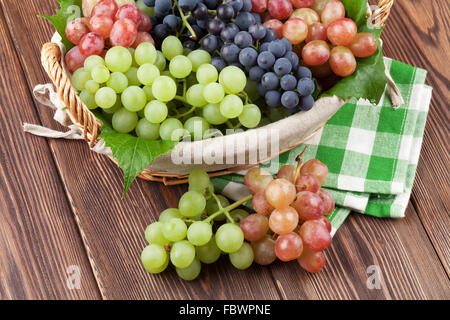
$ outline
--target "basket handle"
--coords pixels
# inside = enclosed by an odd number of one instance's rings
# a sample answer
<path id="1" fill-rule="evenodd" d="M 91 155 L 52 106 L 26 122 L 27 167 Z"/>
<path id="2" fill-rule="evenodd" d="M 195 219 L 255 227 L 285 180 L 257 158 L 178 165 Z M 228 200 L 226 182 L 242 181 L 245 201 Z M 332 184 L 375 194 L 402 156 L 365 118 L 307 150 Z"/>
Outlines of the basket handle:
<path id="1" fill-rule="evenodd" d="M 373 17 L 376 22 L 376 26 L 379 27 L 383 26 L 389 17 L 390 11 L 394 3 L 394 0 L 379 0 L 378 3 L 378 9 L 376 9 L 373 13 L 371 12 L 372 17 Z"/>
<path id="2" fill-rule="evenodd" d="M 64 70 L 61 64 L 61 51 L 59 46 L 54 43 L 45 43 L 41 51 L 41 62 L 43 66 L 56 88 L 59 96 L 69 110 L 68 114 L 72 121 L 73 122 L 83 128 L 84 138 L 92 148 L 96 143 L 101 130 L 101 124 L 94 115 L 84 104 L 79 97 L 76 91 L 72 86 L 70 78 Z"/>

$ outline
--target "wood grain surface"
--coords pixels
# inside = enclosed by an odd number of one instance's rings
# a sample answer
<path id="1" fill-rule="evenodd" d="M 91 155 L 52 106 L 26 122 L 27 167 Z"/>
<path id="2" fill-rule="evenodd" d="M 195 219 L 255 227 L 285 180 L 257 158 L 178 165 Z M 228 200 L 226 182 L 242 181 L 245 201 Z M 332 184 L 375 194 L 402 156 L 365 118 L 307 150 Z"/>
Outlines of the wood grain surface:
<path id="1" fill-rule="evenodd" d="M 428 83 L 435 88 L 416 180 L 406 218 L 398 220 L 383 220 L 357 214 L 351 215 L 339 230 L 330 249 L 326 252 L 328 264 L 320 274 L 308 274 L 292 263 L 278 263 L 266 268 L 255 266 L 245 271 L 235 271 L 224 256 L 221 262 L 206 267 L 197 281 L 190 282 L 180 281 L 173 269 L 155 277 L 144 272 L 139 261 L 140 252 L 145 245 L 144 229 L 166 207 L 175 206 L 185 187 L 165 187 L 159 184 L 141 181 L 134 183 L 125 199 L 121 201 L 122 173 L 111 161 L 90 151 L 84 142 L 47 140 L 24 134 L 21 129 L 22 122 L 41 123 L 47 127 L 62 129 L 54 122 L 52 112 L 32 99 L 31 91 L 35 84 L 49 82 L 40 64 L 40 47 L 51 38 L 54 29 L 37 14 L 51 14 L 58 7 L 55 0 L 35 0 L 25 1 L 1 0 L 0 44 L 2 72 L 0 76 L 0 117 L 2 150 L 0 154 L 0 177 L 4 182 L 0 189 L 0 298 L 77 299 L 370 299 L 450 299 L 449 178 L 448 172 L 449 74 L 449 50 L 449 5 L 447 1 L 396 1 L 383 36 L 385 55 L 429 70 Z M 67 266 L 76 264 L 82 268 L 82 289 L 66 290 Z M 366 271 L 369 265 L 379 265 L 382 277 L 381 290 L 369 290 L 366 285 L 368 275 Z"/>

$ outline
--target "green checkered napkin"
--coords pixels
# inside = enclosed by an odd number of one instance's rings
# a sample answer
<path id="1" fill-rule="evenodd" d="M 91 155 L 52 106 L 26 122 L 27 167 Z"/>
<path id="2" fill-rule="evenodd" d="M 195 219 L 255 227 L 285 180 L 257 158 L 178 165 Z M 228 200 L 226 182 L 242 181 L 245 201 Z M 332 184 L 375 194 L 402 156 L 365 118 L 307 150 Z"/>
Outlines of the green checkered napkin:
<path id="1" fill-rule="evenodd" d="M 356 103 L 347 103 L 331 118 L 320 132 L 304 144 L 262 165 L 272 173 L 276 173 L 280 167 L 287 163 L 294 164 L 296 156 L 307 146 L 303 159 L 306 161 L 315 157 L 328 165 L 329 174 L 325 187 L 335 198 L 337 209 L 329 217 L 335 230 L 341 225 L 351 210 L 379 217 L 403 217 L 408 203 L 418 161 L 427 114 L 431 98 L 431 88 L 424 84 L 427 71 L 385 58 L 386 65 L 405 100 L 405 104 L 396 109 L 392 107 L 387 89 L 378 106 L 374 106 L 367 102 L 361 100 Z M 243 186 L 242 172 L 213 179 L 215 186 L 230 198 L 241 198 L 243 193 L 247 192 Z"/>

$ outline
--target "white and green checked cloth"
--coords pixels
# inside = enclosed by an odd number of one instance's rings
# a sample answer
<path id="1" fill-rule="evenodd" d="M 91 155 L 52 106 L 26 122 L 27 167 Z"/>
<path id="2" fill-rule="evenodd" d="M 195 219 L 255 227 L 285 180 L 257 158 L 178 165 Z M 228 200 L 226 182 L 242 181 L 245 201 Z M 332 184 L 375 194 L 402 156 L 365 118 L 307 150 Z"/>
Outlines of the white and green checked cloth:
<path id="1" fill-rule="evenodd" d="M 336 210 L 328 216 L 332 224 L 334 233 L 344 221 L 351 211 L 381 217 L 400 218 L 404 216 L 409 200 L 419 157 L 425 125 L 431 97 L 432 88 L 425 85 L 426 71 L 386 58 L 385 59 L 386 66 L 406 102 L 395 110 L 390 101 L 387 88 L 377 107 L 361 100 L 356 103 L 347 103 L 331 118 L 320 132 L 304 144 L 262 165 L 275 175 L 279 168 L 287 163 L 295 164 L 295 158 L 307 146 L 303 157 L 304 162 L 313 158 L 317 158 L 328 166 L 329 174 L 324 187 L 332 194 L 336 202 Z M 248 193 L 243 183 L 243 172 L 235 174 L 214 178 L 213 182 L 217 190 L 234 199 L 242 198 L 243 194 Z"/>

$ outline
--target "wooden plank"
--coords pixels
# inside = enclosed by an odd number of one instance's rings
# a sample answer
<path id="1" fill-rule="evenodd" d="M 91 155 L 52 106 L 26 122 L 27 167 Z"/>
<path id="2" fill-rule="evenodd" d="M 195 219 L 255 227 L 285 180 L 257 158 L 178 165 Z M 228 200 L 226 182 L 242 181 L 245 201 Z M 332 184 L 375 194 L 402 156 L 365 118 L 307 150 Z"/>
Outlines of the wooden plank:
<path id="1" fill-rule="evenodd" d="M 449 199 L 450 189 L 449 185 L 450 175 L 448 168 L 450 147 L 448 138 L 449 134 L 450 111 L 447 104 L 450 99 L 450 81 L 447 77 L 450 73 L 450 43 L 448 31 L 450 27 L 450 1 L 419 1 L 396 0 L 384 33 L 384 51 L 387 56 L 428 70 L 427 83 L 433 87 L 433 95 L 424 136 L 422 150 L 411 200 L 449 276 L 450 276 L 450 239 L 449 235 L 450 225 L 450 203 Z"/>
<path id="2" fill-rule="evenodd" d="M 103 297 L 109 299 L 171 299 L 175 298 L 196 299 L 279 299 L 279 295 L 268 269 L 255 267 L 243 272 L 239 272 L 233 269 L 230 263 L 217 263 L 206 268 L 198 281 L 187 283 L 179 279 L 173 269 L 156 277 L 145 273 L 140 264 L 139 257 L 141 250 L 145 246 L 144 233 L 145 226 L 155 219 L 158 213 L 169 205 L 176 205 L 181 189 L 176 187 L 168 188 L 156 183 L 148 183 L 141 181 L 134 183 L 125 199 L 121 202 L 122 174 L 106 157 L 96 155 L 88 150 L 87 144 L 81 142 L 51 141 L 50 145 L 81 231 L 93 265 L 98 283 Z M 43 43 L 50 39 L 53 29 L 44 21 L 36 17 L 38 13 L 52 13 L 56 7 L 55 1 L 36 1 L 24 2 L 2 1 L 24 69 L 29 75 L 29 86 L 49 81 L 40 66 L 38 53 Z M 37 108 L 45 126 L 55 127 L 51 112 L 42 107 Z"/>
<path id="3" fill-rule="evenodd" d="M 325 251 L 328 260 L 325 268 L 318 274 L 310 274 L 297 267 L 296 262 L 284 263 L 277 263 L 271 267 L 275 279 L 278 284 L 283 296 L 289 299 L 444 299 L 449 297 L 450 291 L 450 283 L 416 214 L 414 208 L 410 205 L 407 212 L 407 218 L 395 220 L 380 219 L 353 213 L 338 231 L 330 248 Z M 367 282 L 369 277 L 374 271 L 366 268 L 374 265 L 380 267 L 381 289 L 368 289 Z"/>
<path id="4" fill-rule="evenodd" d="M 23 133 L 22 122 L 39 123 L 39 119 L 34 109 L 31 96 L 7 28 L 3 11 L 0 7 L 0 52 L 1 56 L 0 91 L 0 146 L 0 179 L 2 187 L 0 189 L 0 299 L 98 299 L 100 295 L 85 251 L 81 240 L 46 140 Z M 66 269 L 70 266 L 79 266 L 81 273 L 80 290 L 70 290 L 66 284 L 69 275 Z"/>

